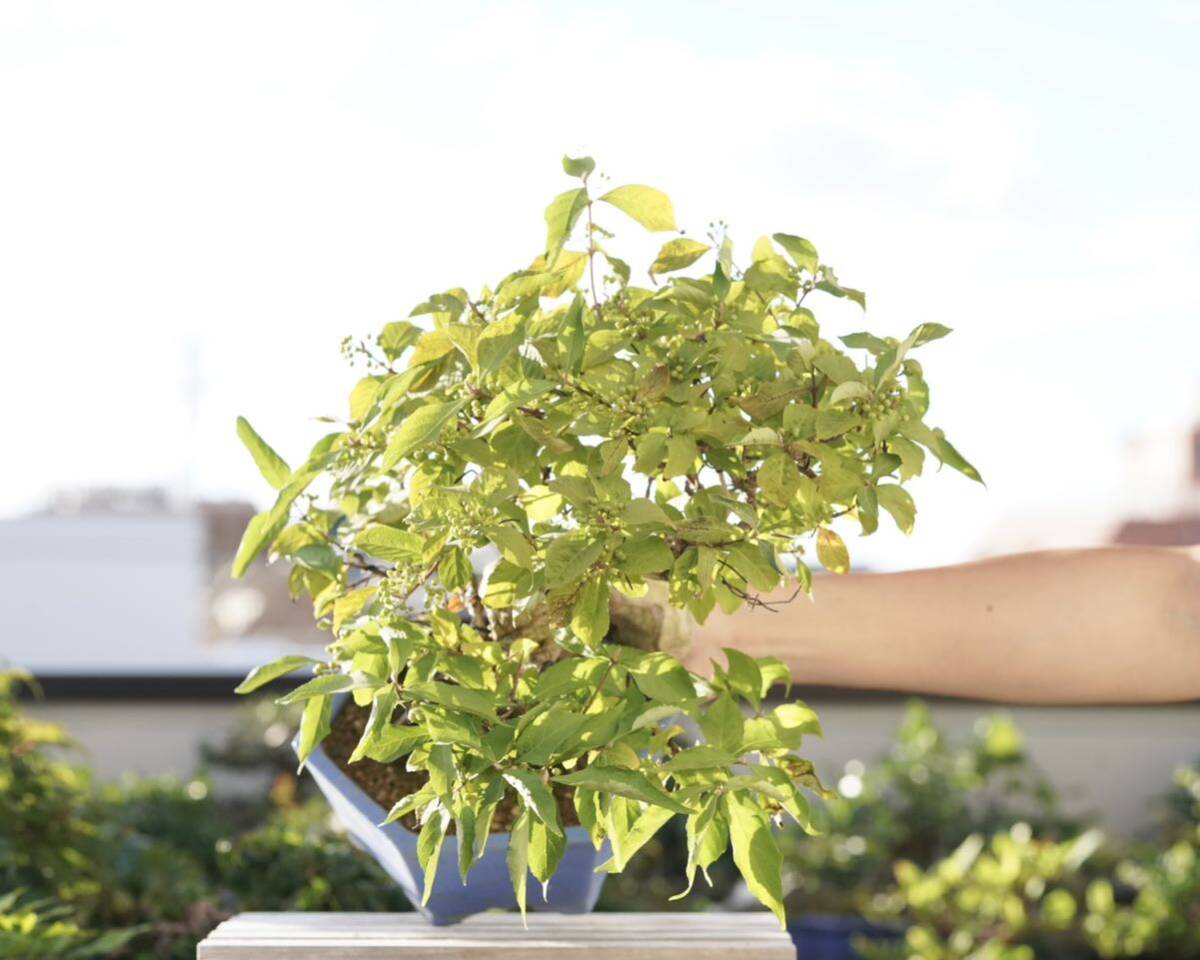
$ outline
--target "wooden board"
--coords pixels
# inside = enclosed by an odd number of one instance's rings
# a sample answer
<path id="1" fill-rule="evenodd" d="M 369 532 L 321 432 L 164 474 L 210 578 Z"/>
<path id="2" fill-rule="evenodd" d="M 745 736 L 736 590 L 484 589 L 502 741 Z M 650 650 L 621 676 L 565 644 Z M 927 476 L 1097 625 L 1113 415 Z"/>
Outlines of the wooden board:
<path id="1" fill-rule="evenodd" d="M 605 913 L 576 916 L 531 913 L 525 930 L 518 914 L 484 913 L 453 926 L 431 927 L 417 914 L 361 913 L 245 913 L 220 924 L 198 947 L 197 960 L 410 960 L 550 960 L 555 957 L 594 957 L 610 960 L 730 960 L 731 954 L 746 960 L 795 960 L 795 948 L 772 916 L 760 913 Z"/>

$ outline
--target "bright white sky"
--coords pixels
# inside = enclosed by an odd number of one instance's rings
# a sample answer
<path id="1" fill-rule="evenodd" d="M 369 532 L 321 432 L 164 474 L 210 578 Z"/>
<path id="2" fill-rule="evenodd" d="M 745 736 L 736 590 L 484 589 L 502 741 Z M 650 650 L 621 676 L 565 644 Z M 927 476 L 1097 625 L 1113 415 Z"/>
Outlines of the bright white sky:
<path id="1" fill-rule="evenodd" d="M 921 320 L 952 325 L 955 335 L 922 351 L 934 393 L 933 418 L 988 477 L 988 491 L 945 471 L 917 484 L 918 531 L 850 545 L 857 559 L 893 568 L 969 557 L 998 527 L 1052 512 L 1142 510 L 1124 491 L 1122 457 L 1129 436 L 1188 424 L 1200 398 L 1200 124 L 1200 4 L 1195 2 L 817 3 L 614 2 L 410 3 L 65 3 L 11 0 L 0 5 L 0 400 L 4 445 L 0 515 L 34 508 L 55 490 L 98 484 L 160 484 L 206 496 L 249 496 L 262 503 L 266 490 L 234 436 L 234 416 L 243 412 L 288 457 L 298 458 L 321 429 L 304 415 L 341 412 L 352 376 L 337 354 L 342 335 L 372 331 L 436 290 L 497 279 L 540 249 L 543 205 L 562 188 L 561 153 L 593 153 L 614 179 L 664 187 L 694 234 L 713 218 L 729 220 L 745 251 L 758 234 L 778 229 L 811 237 L 846 282 L 869 290 L 868 321 L 830 311 L 829 334 L 862 328 L 901 334 Z"/>

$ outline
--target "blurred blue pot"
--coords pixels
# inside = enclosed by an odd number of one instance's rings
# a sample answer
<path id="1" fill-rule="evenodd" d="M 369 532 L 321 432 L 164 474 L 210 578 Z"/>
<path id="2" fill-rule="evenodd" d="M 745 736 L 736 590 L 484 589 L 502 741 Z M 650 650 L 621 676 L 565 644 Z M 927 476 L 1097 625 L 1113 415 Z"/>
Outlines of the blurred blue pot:
<path id="1" fill-rule="evenodd" d="M 789 916 L 788 931 L 797 949 L 798 960 L 859 960 L 860 955 L 853 948 L 853 941 L 860 936 L 876 940 L 897 941 L 903 936 L 903 932 L 895 928 L 879 926 L 857 916 L 814 914 L 802 914 L 793 918 Z"/>
<path id="2" fill-rule="evenodd" d="M 497 832 L 489 838 L 483 857 L 472 867 L 464 886 L 458 871 L 458 836 L 447 836 L 442 846 L 435 883 L 428 903 L 421 905 L 424 881 L 417 854 L 417 835 L 398 822 L 380 826 L 388 813 L 356 784 L 318 746 L 305 765 L 356 845 L 371 855 L 398 884 L 413 907 L 435 925 L 451 924 L 488 909 L 516 909 L 506 859 L 509 835 Z M 568 845 L 544 898 L 541 883 L 529 876 L 527 899 L 528 909 L 580 915 L 592 911 L 607 875 L 593 872 L 609 855 L 606 844 L 598 853 L 584 827 L 571 827 L 564 830 Z"/>

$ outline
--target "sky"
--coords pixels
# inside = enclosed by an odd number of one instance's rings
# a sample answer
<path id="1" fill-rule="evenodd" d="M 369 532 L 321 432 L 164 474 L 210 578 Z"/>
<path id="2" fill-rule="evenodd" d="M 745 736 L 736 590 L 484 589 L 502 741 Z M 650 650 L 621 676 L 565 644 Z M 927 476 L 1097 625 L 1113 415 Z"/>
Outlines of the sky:
<path id="1" fill-rule="evenodd" d="M 1006 2 L 711 2 L 281 3 L 0 2 L 0 399 L 0 517 L 35 509 L 58 491 L 98 485 L 163 485 L 181 496 L 267 500 L 268 491 L 233 434 L 242 413 L 286 456 L 299 459 L 323 429 L 313 416 L 342 413 L 354 373 L 338 355 L 341 338 L 375 331 L 439 289 L 480 286 L 526 264 L 543 244 L 543 206 L 564 187 L 560 155 L 592 154 L 615 182 L 652 183 L 671 194 L 682 226 L 699 236 L 711 219 L 725 219 L 744 252 L 759 234 L 782 230 L 811 238 L 844 282 L 868 290 L 865 319 L 837 304 L 820 313 L 828 336 L 866 328 L 900 336 L 921 321 L 943 322 L 956 332 L 921 351 L 934 398 L 930 416 L 983 471 L 986 489 L 944 470 L 916 483 L 917 531 L 849 542 L 856 561 L 895 569 L 971 558 L 1013 526 L 1047 524 L 1046 540 L 1067 545 L 1090 536 L 1076 517 L 1138 515 L 1162 510 L 1161 492 L 1127 484 L 1128 441 L 1142 433 L 1180 431 L 1200 417 L 1200 111 L 1200 2 Z"/>

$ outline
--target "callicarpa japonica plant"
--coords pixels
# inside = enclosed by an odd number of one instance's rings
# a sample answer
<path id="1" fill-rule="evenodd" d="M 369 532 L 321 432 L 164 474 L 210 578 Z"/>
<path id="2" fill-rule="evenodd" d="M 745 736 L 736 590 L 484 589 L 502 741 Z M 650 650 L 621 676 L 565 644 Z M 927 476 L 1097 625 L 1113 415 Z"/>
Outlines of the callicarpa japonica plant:
<path id="1" fill-rule="evenodd" d="M 278 497 L 247 529 L 232 568 L 239 577 L 262 551 L 291 563 L 291 592 L 311 596 L 317 622 L 332 633 L 325 661 L 293 655 L 254 670 L 238 690 L 246 693 L 301 667 L 315 675 L 283 699 L 305 702 L 298 746 L 302 762 L 329 733 L 340 693 L 369 714 L 351 758 L 400 765 L 423 778 L 388 814 L 417 827 L 427 897 L 443 839 L 456 832 L 464 881 L 492 831 L 509 831 L 508 861 L 517 900 L 524 911 L 527 874 L 548 883 L 563 851 L 564 818 L 580 823 L 612 856 L 600 869 L 614 873 L 674 815 L 687 818 L 687 886 L 729 848 L 752 893 L 783 920 L 780 857 L 770 828 L 783 817 L 809 825 L 806 791 L 822 792 L 811 763 L 798 754 L 805 736 L 821 731 L 813 710 L 787 698 L 791 681 L 784 663 L 729 650 L 711 680 L 689 672 L 676 658 L 688 623 L 735 610 L 786 584 L 810 592 L 809 549 L 834 574 L 848 570 L 848 550 L 831 524 L 847 514 L 872 533 L 883 509 L 907 533 L 916 511 L 904 483 L 921 472 L 927 452 L 973 478 L 978 474 L 940 432 L 924 423 L 929 391 L 912 350 L 950 331 L 924 323 L 902 341 L 860 332 L 825 340 L 813 309 L 821 295 L 866 303 L 862 292 L 843 286 L 809 241 L 783 232 L 757 241 L 742 264 L 720 225 L 705 243 L 682 235 L 668 240 L 642 278 L 617 253 L 616 230 L 631 226 L 676 234 L 673 205 L 661 191 L 636 184 L 594 193 L 594 161 L 566 157 L 563 169 L 579 182 L 549 203 L 545 250 L 493 287 L 445 290 L 349 351 L 368 366 L 349 397 L 349 415 L 293 470 L 241 419 L 238 432 Z"/>

